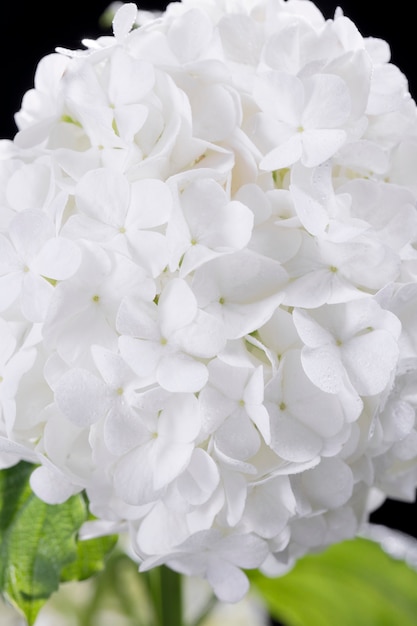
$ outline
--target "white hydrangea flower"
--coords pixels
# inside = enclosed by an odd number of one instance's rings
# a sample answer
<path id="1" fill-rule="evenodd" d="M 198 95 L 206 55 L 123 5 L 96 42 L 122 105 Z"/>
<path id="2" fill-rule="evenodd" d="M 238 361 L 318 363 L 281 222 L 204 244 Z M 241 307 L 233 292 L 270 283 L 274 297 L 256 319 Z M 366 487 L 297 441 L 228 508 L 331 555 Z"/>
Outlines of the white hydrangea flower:
<path id="1" fill-rule="evenodd" d="M 236 603 L 249 589 L 244 569 L 258 567 L 272 576 L 285 571 L 302 555 L 359 533 L 376 503 L 388 497 L 413 501 L 417 484 L 417 325 L 417 188 L 416 184 L 417 108 L 400 70 L 390 63 L 390 49 L 382 40 L 364 37 L 340 9 L 327 21 L 311 0 L 182 0 L 158 15 L 142 12 L 132 3 L 123 4 L 114 17 L 113 35 L 85 41 L 83 50 L 59 49 L 39 62 L 33 88 L 23 97 L 15 140 L 0 142 L 0 335 L 3 347 L 0 365 L 0 464 L 5 468 L 23 459 L 37 463 L 30 485 L 46 502 L 59 502 L 84 489 L 98 522 L 86 525 L 86 534 L 126 529 L 142 571 L 163 563 L 188 575 L 205 577 L 221 600 Z"/>

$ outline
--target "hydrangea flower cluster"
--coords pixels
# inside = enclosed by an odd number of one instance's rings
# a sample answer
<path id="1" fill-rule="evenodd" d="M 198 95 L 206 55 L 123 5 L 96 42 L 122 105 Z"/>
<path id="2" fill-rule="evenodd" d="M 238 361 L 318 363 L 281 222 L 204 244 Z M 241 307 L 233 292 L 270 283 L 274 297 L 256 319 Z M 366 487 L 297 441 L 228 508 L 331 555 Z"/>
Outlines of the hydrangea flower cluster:
<path id="1" fill-rule="evenodd" d="M 163 563 L 182 573 L 206 577 L 221 601 L 237 602 L 249 589 L 244 569 L 259 568 L 270 576 L 286 571 L 301 555 L 355 535 L 372 510 L 388 497 L 414 501 L 417 478 L 417 114 L 405 76 L 391 63 L 388 43 L 376 38 L 364 38 L 341 9 L 328 21 L 310 0 L 185 0 L 171 3 L 163 14 L 151 15 L 125 3 L 114 16 L 113 35 L 83 42 L 84 50 L 59 49 L 39 62 L 34 88 L 27 92 L 16 116 L 17 136 L 0 144 L 1 466 L 8 467 L 23 459 L 37 463 L 30 485 L 40 498 L 56 504 L 85 489 L 95 521 L 84 533 L 126 531 L 142 571 Z"/>

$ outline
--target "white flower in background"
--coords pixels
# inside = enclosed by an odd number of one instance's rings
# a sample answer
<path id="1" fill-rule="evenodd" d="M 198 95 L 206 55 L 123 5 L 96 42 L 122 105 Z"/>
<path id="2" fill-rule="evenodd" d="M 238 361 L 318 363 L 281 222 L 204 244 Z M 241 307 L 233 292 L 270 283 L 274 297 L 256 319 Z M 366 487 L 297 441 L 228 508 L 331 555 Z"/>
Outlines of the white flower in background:
<path id="1" fill-rule="evenodd" d="M 39 62 L 34 86 L 23 99 L 16 138 L 0 145 L 0 335 L 3 347 L 0 365 L 0 440 L 4 468 L 22 458 L 41 463 L 32 475 L 31 488 L 48 502 L 59 502 L 84 489 L 99 526 L 125 527 L 141 570 L 165 563 L 182 573 L 206 578 L 220 599 L 236 603 L 249 589 L 243 569 L 258 568 L 273 575 L 286 570 L 303 554 L 359 533 L 374 504 L 387 497 L 413 500 L 417 483 L 417 325 L 417 191 L 416 182 L 417 110 L 402 73 L 391 63 L 389 47 L 381 40 L 363 37 L 340 9 L 333 20 L 326 20 L 310 0 L 182 0 L 157 16 L 123 4 L 113 20 L 113 35 L 86 41 L 83 51 L 58 50 Z"/>

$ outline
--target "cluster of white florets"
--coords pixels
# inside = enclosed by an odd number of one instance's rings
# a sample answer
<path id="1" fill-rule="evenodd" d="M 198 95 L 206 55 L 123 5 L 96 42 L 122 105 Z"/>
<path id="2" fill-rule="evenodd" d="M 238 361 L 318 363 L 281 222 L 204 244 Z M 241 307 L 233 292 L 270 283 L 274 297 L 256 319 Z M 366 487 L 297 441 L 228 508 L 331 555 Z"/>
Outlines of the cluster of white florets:
<path id="1" fill-rule="evenodd" d="M 355 535 L 371 509 L 387 497 L 413 500 L 417 481 L 417 115 L 404 75 L 390 61 L 389 47 L 382 39 L 364 38 L 340 9 L 330 21 L 308 0 L 183 0 L 156 17 L 140 13 L 134 4 L 123 5 L 114 18 L 113 35 L 86 42 L 83 51 L 58 50 L 38 63 L 34 88 L 26 94 L 16 120 L 19 130 L 14 140 L 0 142 L 0 203 L 1 461 L 4 468 L 24 458 L 40 465 L 32 475 L 32 489 L 47 502 L 59 502 L 85 489 L 100 532 L 128 529 L 142 570 L 164 562 L 183 573 L 205 576 L 223 601 L 236 601 L 246 592 L 248 583 L 242 569 L 260 567 L 270 575 L 284 571 L 299 555 Z"/>

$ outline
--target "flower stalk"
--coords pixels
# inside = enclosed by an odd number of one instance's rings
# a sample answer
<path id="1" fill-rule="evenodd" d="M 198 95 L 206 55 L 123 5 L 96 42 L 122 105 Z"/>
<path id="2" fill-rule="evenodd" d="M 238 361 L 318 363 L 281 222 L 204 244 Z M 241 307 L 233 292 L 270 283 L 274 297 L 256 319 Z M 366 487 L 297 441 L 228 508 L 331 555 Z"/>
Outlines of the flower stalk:
<path id="1" fill-rule="evenodd" d="M 178 573 L 162 565 L 159 569 L 161 596 L 160 608 L 161 612 L 161 626 L 184 626 L 183 615 L 182 588 L 181 574 Z"/>
<path id="2" fill-rule="evenodd" d="M 181 574 L 174 571 L 165 566 L 161 566 L 146 573 L 145 579 L 147 584 L 150 600 L 153 607 L 154 621 L 154 626 L 184 626 L 182 588 Z"/>

